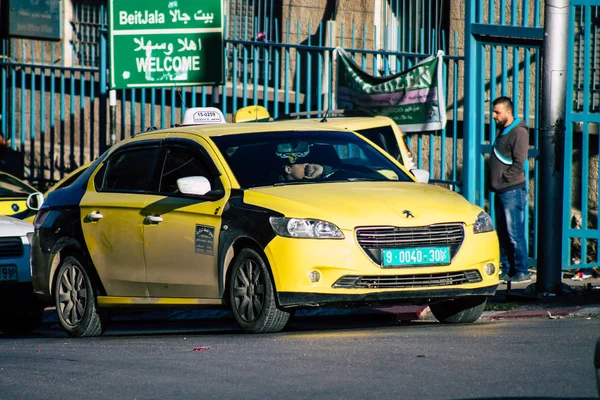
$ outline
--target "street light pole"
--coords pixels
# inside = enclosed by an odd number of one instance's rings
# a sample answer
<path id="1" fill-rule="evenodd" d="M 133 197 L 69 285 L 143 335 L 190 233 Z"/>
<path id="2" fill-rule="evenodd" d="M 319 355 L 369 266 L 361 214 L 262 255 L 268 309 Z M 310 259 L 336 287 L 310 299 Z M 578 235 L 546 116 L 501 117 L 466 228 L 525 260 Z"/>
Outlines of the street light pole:
<path id="1" fill-rule="evenodd" d="M 539 200 L 539 228 L 536 291 L 538 295 L 560 293 L 562 289 L 561 277 L 562 273 L 562 224 L 563 179 L 565 116 L 565 98 L 566 88 L 568 23 L 570 4 L 569 0 L 546 0 L 545 7 L 544 42 L 543 47 L 541 133 L 539 137 Z"/>

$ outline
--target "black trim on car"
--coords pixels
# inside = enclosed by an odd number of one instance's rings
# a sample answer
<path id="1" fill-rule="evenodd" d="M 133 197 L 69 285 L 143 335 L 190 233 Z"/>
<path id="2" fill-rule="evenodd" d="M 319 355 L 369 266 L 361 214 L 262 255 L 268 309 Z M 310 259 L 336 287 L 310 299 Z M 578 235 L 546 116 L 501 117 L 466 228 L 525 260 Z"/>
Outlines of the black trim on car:
<path id="1" fill-rule="evenodd" d="M 50 193 L 43 203 L 40 211 L 45 209 L 61 207 L 78 206 L 85 193 L 89 179 L 100 163 L 102 163 L 108 154 L 108 150 L 97 159 L 70 185 L 56 190 Z"/>
<path id="2" fill-rule="evenodd" d="M 233 243 L 242 238 L 245 238 L 254 242 L 263 250 L 276 235 L 270 225 L 269 218 L 272 216 L 282 216 L 284 215 L 269 209 L 244 203 L 244 190 L 238 189 L 233 189 L 229 199 L 224 207 L 218 245 L 218 255 L 219 293 L 222 298 L 225 290 L 225 260 L 227 252 Z"/>
<path id="3" fill-rule="evenodd" d="M 497 289 L 498 285 L 484 287 L 475 289 L 448 289 L 407 291 L 391 291 L 362 294 L 331 294 L 309 293 L 283 292 L 278 292 L 279 303 L 281 307 L 287 308 L 302 307 L 317 307 L 325 305 L 333 306 L 338 305 L 346 307 L 351 306 L 369 306 L 378 305 L 411 304 L 417 305 L 434 303 L 437 301 L 453 299 L 468 296 L 493 296 Z"/>
<path id="4" fill-rule="evenodd" d="M 55 257 L 64 250 L 68 248 L 67 252 L 72 251 L 83 257 L 81 261 L 87 263 L 94 268 L 88 268 L 88 272 L 91 276 L 98 291 L 98 294 L 105 295 L 106 292 L 91 259 L 84 236 L 81 224 L 80 211 L 78 204 L 75 206 L 46 210 L 50 213 L 36 229 L 34 240 L 34 248 L 32 248 L 32 264 L 34 265 L 34 287 L 42 282 L 49 282 L 49 274 Z M 38 269 L 45 271 L 41 276 L 41 282 L 35 272 Z M 40 296 L 43 301 L 53 303 L 52 297 L 45 298 Z M 50 293 L 53 288 L 49 287 Z"/>

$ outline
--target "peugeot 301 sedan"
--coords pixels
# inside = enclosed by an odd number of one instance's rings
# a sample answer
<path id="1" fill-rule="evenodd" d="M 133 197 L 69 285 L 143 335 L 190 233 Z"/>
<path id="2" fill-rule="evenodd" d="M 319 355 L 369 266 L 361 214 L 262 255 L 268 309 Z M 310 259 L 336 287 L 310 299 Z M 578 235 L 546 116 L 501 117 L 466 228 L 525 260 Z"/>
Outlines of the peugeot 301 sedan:
<path id="1" fill-rule="evenodd" d="M 295 309 L 324 306 L 427 304 L 440 322 L 459 323 L 476 321 L 498 286 L 499 243 L 488 213 L 447 189 L 420 183 L 389 154 L 353 131 L 319 128 L 299 130 L 289 123 L 267 122 L 248 124 L 216 123 L 184 126 L 143 133 L 119 143 L 96 160 L 69 186 L 50 193 L 36 217 L 32 253 L 34 291 L 44 302 L 55 306 L 61 326 L 72 336 L 94 336 L 103 333 L 111 307 L 230 307 L 239 326 L 247 332 L 277 332 L 283 328 Z"/>

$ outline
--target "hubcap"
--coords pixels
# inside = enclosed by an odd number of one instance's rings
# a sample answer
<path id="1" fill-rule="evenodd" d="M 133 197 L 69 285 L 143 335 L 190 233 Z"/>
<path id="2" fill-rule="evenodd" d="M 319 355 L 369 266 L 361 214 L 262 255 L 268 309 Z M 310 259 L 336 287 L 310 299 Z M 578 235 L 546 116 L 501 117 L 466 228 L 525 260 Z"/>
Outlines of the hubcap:
<path id="1" fill-rule="evenodd" d="M 265 293 L 265 286 L 264 277 L 259 267 L 255 261 L 247 259 L 238 269 L 234 279 L 233 291 L 234 305 L 239 315 L 244 321 L 249 322 L 255 321 L 259 317 L 264 305 Z"/>
<path id="2" fill-rule="evenodd" d="M 69 265 L 63 272 L 60 278 L 59 291 L 59 311 L 64 321 L 71 326 L 75 326 L 80 323 L 84 316 L 87 299 L 87 294 L 85 282 L 82 271 L 76 265 Z"/>

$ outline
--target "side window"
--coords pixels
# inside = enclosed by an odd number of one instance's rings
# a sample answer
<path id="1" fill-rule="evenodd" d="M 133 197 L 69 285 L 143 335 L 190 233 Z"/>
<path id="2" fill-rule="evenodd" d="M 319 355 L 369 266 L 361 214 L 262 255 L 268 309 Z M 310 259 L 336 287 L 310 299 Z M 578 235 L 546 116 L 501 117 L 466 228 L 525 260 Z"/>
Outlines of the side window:
<path id="1" fill-rule="evenodd" d="M 383 127 L 373 128 L 361 130 L 355 131 L 366 137 L 373 142 L 383 149 L 401 163 L 403 163 L 401 155 L 399 146 L 397 142 L 396 137 L 391 126 L 383 126 Z"/>
<path id="2" fill-rule="evenodd" d="M 118 153 L 110 158 L 107 162 L 103 179 L 99 179 L 95 182 L 100 191 L 125 191 L 130 192 L 153 191 L 152 182 L 152 174 L 155 166 L 156 158 L 159 148 L 157 147 L 148 148 L 134 149 Z"/>
<path id="3" fill-rule="evenodd" d="M 177 185 L 177 180 L 184 177 L 195 176 L 205 176 L 211 183 L 212 188 L 216 189 L 220 188 L 220 182 L 217 177 L 211 176 L 208 169 L 200 159 L 198 154 L 182 148 L 177 147 L 167 148 L 166 158 L 162 170 L 159 188 L 160 193 L 174 194 L 179 192 Z"/>

